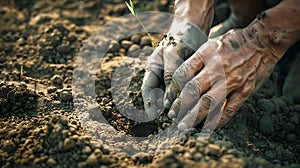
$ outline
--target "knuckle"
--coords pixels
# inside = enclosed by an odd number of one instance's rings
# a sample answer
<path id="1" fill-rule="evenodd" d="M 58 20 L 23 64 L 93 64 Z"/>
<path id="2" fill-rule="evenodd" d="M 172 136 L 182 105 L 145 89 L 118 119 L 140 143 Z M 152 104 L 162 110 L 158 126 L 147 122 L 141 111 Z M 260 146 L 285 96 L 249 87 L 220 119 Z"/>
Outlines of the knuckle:
<path id="1" fill-rule="evenodd" d="M 181 89 L 179 84 L 176 80 L 172 80 L 169 87 L 167 89 L 167 93 L 174 94 L 176 94 L 181 91 L 179 90 Z"/>
<path id="2" fill-rule="evenodd" d="M 183 92 L 193 97 L 200 97 L 200 93 L 198 83 L 196 80 L 191 80 L 193 81 L 188 82 L 184 88 L 184 91 Z"/>
<path id="3" fill-rule="evenodd" d="M 242 75 L 231 75 L 227 80 L 227 84 L 228 86 L 235 85 L 238 87 L 238 85 L 241 85 L 243 79 Z"/>
<path id="4" fill-rule="evenodd" d="M 188 67 L 184 64 L 182 64 L 182 65 L 178 67 L 176 71 L 174 73 L 172 77 L 173 79 L 174 80 L 180 83 L 185 83 L 186 77 L 186 72 L 188 71 Z"/>
<path id="5" fill-rule="evenodd" d="M 238 83 L 242 82 L 243 78 L 242 75 L 238 74 L 239 75 L 234 75 L 233 74 L 232 79 L 234 82 L 238 82 Z"/>
<path id="6" fill-rule="evenodd" d="M 174 110 L 177 114 L 180 109 L 181 103 L 181 99 L 179 98 L 177 98 L 174 102 L 171 108 L 171 110 Z"/>
<path id="7" fill-rule="evenodd" d="M 248 87 L 244 87 L 244 89 L 240 90 L 240 93 L 241 97 L 248 97 L 252 89 L 252 87 L 250 86 L 246 86 Z"/>
<path id="8" fill-rule="evenodd" d="M 187 70 L 188 69 L 185 63 L 183 64 L 177 68 L 177 70 L 175 72 L 173 77 L 177 78 L 178 76 L 178 78 L 186 76 L 185 75 L 185 73 Z"/>
<path id="9" fill-rule="evenodd" d="M 224 115 L 225 115 L 229 118 L 233 117 L 236 112 L 236 111 L 237 110 L 232 107 L 228 107 L 224 109 Z"/>
<path id="10" fill-rule="evenodd" d="M 220 119 L 218 124 L 218 128 L 220 128 L 224 126 L 227 122 L 229 119 L 227 116 L 223 115 L 222 115 Z"/>
<path id="11" fill-rule="evenodd" d="M 212 96 L 208 95 L 204 95 L 201 99 L 202 99 L 203 105 L 204 107 L 208 109 L 209 108 L 214 105 L 215 105 L 215 100 Z"/>
<path id="12" fill-rule="evenodd" d="M 172 79 L 173 73 L 171 72 L 164 71 L 164 79 L 166 83 L 169 83 Z"/>
<path id="13" fill-rule="evenodd" d="M 184 60 L 188 59 L 194 52 L 194 50 L 183 43 L 180 43 L 179 47 L 178 52 L 179 57 Z"/>

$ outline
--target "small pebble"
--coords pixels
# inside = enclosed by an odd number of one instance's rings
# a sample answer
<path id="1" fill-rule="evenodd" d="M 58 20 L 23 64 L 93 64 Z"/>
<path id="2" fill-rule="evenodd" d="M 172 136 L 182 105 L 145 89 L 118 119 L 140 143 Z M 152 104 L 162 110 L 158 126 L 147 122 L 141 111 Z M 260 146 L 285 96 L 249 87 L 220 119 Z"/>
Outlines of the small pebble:
<path id="1" fill-rule="evenodd" d="M 279 107 L 270 100 L 266 99 L 262 99 L 258 100 L 258 107 L 262 110 L 268 112 L 277 112 L 279 111 Z"/>
<path id="2" fill-rule="evenodd" d="M 131 37 L 130 39 L 133 43 L 138 44 L 140 42 L 141 38 L 141 36 L 137 34 L 136 34 L 132 36 Z"/>
<path id="3" fill-rule="evenodd" d="M 53 93 L 57 91 L 57 88 L 52 86 L 51 86 L 47 88 L 47 93 L 49 94 Z"/>
<path id="4" fill-rule="evenodd" d="M 62 85 L 63 79 L 60 75 L 54 75 L 51 79 L 51 81 L 54 86 L 58 86 L 56 85 L 61 86 Z"/>
<path id="5" fill-rule="evenodd" d="M 67 126 L 68 125 L 68 121 L 67 117 L 63 116 L 61 117 L 60 117 L 59 121 L 63 126 Z M 54 119 L 53 120 L 54 122 Z"/>
<path id="6" fill-rule="evenodd" d="M 132 157 L 134 161 L 146 162 L 151 161 L 152 156 L 151 156 L 148 154 L 143 152 L 139 152 L 139 153 L 134 154 Z"/>
<path id="7" fill-rule="evenodd" d="M 82 150 L 82 153 L 86 154 L 90 154 L 92 151 L 90 147 L 89 146 L 85 146 Z"/>
<path id="8" fill-rule="evenodd" d="M 82 162 L 78 163 L 77 167 L 79 168 L 83 168 L 87 167 L 87 163 L 85 162 Z"/>
<path id="9" fill-rule="evenodd" d="M 296 125 L 299 123 L 299 119 L 295 114 L 290 120 L 290 122 Z"/>
<path id="10" fill-rule="evenodd" d="M 191 159 L 192 157 L 190 152 L 185 152 L 183 156 L 184 159 Z"/>
<path id="11" fill-rule="evenodd" d="M 296 141 L 297 137 L 296 135 L 291 133 L 292 134 L 288 134 L 286 137 L 286 140 L 291 143 L 295 141 Z"/>
<path id="12" fill-rule="evenodd" d="M 134 44 L 130 46 L 128 50 L 129 53 L 133 52 L 142 48 L 138 45 L 136 44 Z"/>
<path id="13" fill-rule="evenodd" d="M 54 166 L 58 163 L 52 158 L 49 158 L 46 163 L 48 163 L 46 164 L 50 166 Z"/>
<path id="14" fill-rule="evenodd" d="M 16 149 L 16 145 L 12 142 L 14 141 L 8 140 L 4 141 L 4 143 L 2 145 L 2 150 L 6 151 L 8 153 L 12 152 Z"/>
<path id="15" fill-rule="evenodd" d="M 73 149 L 76 145 L 76 143 L 73 139 L 67 138 L 64 140 L 63 149 L 65 151 L 71 149 Z"/>
<path id="16" fill-rule="evenodd" d="M 262 133 L 266 135 L 268 135 L 272 133 L 273 131 L 273 123 L 270 117 L 271 116 L 265 115 L 264 117 L 263 115 L 259 121 L 259 128 Z"/>
<path id="17" fill-rule="evenodd" d="M 0 98 L 0 107 L 3 107 L 7 105 L 8 103 L 7 99 L 3 98 Z"/>
<path id="18" fill-rule="evenodd" d="M 204 156 L 200 153 L 196 153 L 193 157 L 194 160 L 196 161 L 200 161 L 203 157 Z"/>
<path id="19" fill-rule="evenodd" d="M 291 132 L 295 129 L 295 125 L 293 123 L 289 122 L 285 124 L 285 129 L 287 133 Z"/>
<path id="20" fill-rule="evenodd" d="M 205 150 L 205 154 L 213 156 L 218 156 L 220 153 L 220 146 L 215 144 L 211 144 L 207 145 L 207 146 Z"/>
<path id="21" fill-rule="evenodd" d="M 232 148 L 233 144 L 232 142 L 228 141 L 220 140 L 218 140 L 214 143 L 219 144 L 224 147 L 228 148 Z"/>
<path id="22" fill-rule="evenodd" d="M 97 156 L 93 153 L 87 158 L 86 162 L 89 166 L 93 166 L 97 165 L 98 161 Z"/>
<path id="23" fill-rule="evenodd" d="M 72 99 L 72 93 L 69 91 L 62 91 L 60 95 L 61 100 L 64 101 L 68 101 Z"/>
<path id="24" fill-rule="evenodd" d="M 146 46 L 147 45 L 152 46 L 152 40 L 149 36 L 145 36 L 141 38 L 140 46 L 141 45 L 142 46 Z"/>
<path id="25" fill-rule="evenodd" d="M 132 42 L 127 40 L 123 40 L 121 43 L 121 46 L 125 49 L 127 50 L 133 43 Z"/>
<path id="26" fill-rule="evenodd" d="M 110 47 L 110 51 L 114 52 L 118 52 L 120 49 L 120 44 L 118 42 L 114 42 L 116 43 L 113 43 L 111 49 Z"/>

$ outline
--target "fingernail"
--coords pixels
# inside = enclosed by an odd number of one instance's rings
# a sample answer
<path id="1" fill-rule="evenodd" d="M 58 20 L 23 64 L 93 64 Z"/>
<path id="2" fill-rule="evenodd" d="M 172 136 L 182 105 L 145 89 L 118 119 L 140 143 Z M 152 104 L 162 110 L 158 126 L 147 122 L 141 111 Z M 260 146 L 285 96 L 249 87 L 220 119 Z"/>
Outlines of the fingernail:
<path id="1" fill-rule="evenodd" d="M 159 98 L 156 102 L 157 106 L 161 108 L 162 108 L 163 103 L 163 99 L 161 98 Z"/>
<path id="2" fill-rule="evenodd" d="M 186 123 L 182 122 L 180 124 L 179 122 L 178 128 L 179 132 L 182 132 L 186 130 L 187 128 L 188 130 L 188 127 Z"/>
<path id="3" fill-rule="evenodd" d="M 147 115 L 149 120 L 152 120 L 156 118 L 158 114 L 157 113 L 156 109 L 152 107 L 153 108 L 149 108 L 145 109 Z"/>
<path id="4" fill-rule="evenodd" d="M 171 120 L 172 119 L 176 117 L 176 114 L 174 110 L 170 110 L 172 111 L 169 111 L 168 116 Z"/>

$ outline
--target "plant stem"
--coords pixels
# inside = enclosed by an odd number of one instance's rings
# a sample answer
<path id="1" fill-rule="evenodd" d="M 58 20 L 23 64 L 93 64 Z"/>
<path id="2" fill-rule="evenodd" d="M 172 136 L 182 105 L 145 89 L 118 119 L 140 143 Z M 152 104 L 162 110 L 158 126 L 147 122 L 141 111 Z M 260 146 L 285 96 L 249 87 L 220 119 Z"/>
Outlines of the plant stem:
<path id="1" fill-rule="evenodd" d="M 150 34 L 147 29 L 144 25 L 140 19 L 137 15 L 134 15 L 137 19 L 146 33 L 151 39 L 152 43 L 153 50 L 155 47 L 154 40 Z"/>

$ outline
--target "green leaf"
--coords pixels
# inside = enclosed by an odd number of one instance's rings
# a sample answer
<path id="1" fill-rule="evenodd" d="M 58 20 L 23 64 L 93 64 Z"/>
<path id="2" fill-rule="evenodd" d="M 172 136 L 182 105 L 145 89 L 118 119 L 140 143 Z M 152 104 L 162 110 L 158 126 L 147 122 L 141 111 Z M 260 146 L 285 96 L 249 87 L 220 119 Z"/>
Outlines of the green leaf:
<path id="1" fill-rule="evenodd" d="M 136 13 L 134 5 L 132 1 L 133 0 L 130 0 L 130 5 L 133 10 L 135 15 L 136 15 Z"/>
<path id="2" fill-rule="evenodd" d="M 136 14 L 133 2 L 131 1 L 133 0 L 130 0 L 130 6 L 125 0 L 125 3 L 127 7 L 134 16 L 136 15 Z"/>

